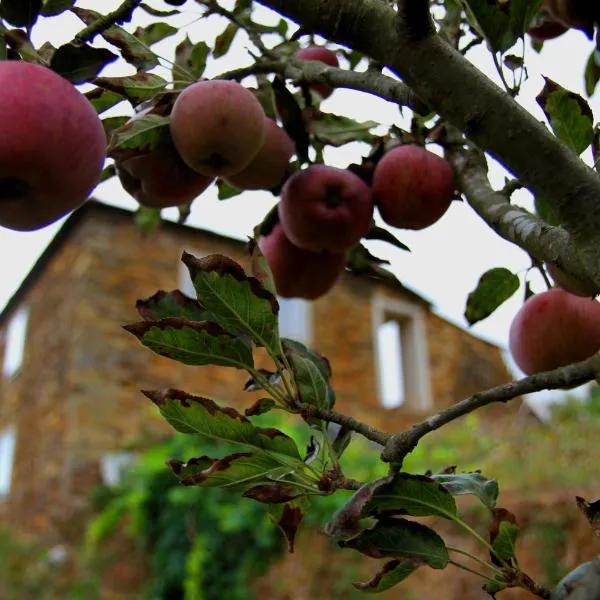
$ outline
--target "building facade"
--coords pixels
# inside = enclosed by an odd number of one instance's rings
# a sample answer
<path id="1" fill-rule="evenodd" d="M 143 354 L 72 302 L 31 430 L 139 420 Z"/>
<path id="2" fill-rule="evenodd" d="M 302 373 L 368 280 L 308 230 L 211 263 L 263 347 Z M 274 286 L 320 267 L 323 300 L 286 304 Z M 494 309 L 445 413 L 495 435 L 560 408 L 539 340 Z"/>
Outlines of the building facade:
<path id="1" fill-rule="evenodd" d="M 25 531 L 51 533 L 59 540 L 78 511 L 85 510 L 91 489 L 100 483 L 112 483 L 140 439 L 171 434 L 171 427 L 154 416 L 155 409 L 138 390 L 176 386 L 191 393 L 206 394 L 243 409 L 257 398 L 243 391 L 245 373 L 218 367 L 189 367 L 153 354 L 120 326 L 140 319 L 135 310 L 136 300 L 163 290 L 178 288 L 191 295 L 189 278 L 179 260 L 184 249 L 198 256 L 222 252 L 248 267 L 245 243 L 190 227 L 166 223 L 156 232 L 144 238 L 135 230 L 130 212 L 91 201 L 69 218 L 0 316 L 0 516 L 0 522 L 18 523 Z M 330 359 L 338 409 L 388 432 L 403 428 L 425 415 L 483 389 L 506 382 L 510 379 L 499 349 L 435 315 L 427 301 L 403 287 L 347 273 L 329 294 L 315 302 L 281 300 L 280 323 L 283 335 L 301 340 Z M 506 407 L 490 407 L 481 412 L 490 415 Z"/>

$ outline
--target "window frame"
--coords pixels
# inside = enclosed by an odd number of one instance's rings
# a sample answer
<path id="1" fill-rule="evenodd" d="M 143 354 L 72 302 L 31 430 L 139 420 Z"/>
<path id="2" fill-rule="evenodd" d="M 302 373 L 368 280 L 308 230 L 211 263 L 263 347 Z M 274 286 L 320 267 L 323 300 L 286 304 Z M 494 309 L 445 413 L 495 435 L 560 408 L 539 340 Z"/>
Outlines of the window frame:
<path id="1" fill-rule="evenodd" d="M 12 484 L 14 469 L 16 451 L 17 433 L 17 429 L 14 425 L 0 430 L 0 502 L 9 497 L 12 489 Z"/>
<path id="2" fill-rule="evenodd" d="M 422 306 L 404 300 L 376 294 L 372 303 L 373 348 L 377 396 L 380 407 L 390 410 L 404 409 L 422 412 L 429 410 L 432 406 L 431 379 L 427 341 L 426 312 Z M 392 319 L 399 323 L 401 332 L 400 336 L 402 364 L 402 376 L 404 384 L 404 401 L 394 408 L 383 406 L 383 395 L 384 391 L 381 379 L 381 359 L 379 350 L 378 335 L 379 327 Z"/>
<path id="3" fill-rule="evenodd" d="M 313 302 L 302 298 L 283 298 L 277 295 L 277 300 L 280 306 L 279 319 L 279 326 L 280 336 L 298 341 L 309 347 L 313 344 L 313 335 L 314 331 L 313 324 Z M 282 304 L 296 302 L 300 303 L 303 307 L 305 326 L 305 332 L 301 339 L 295 335 L 289 335 L 282 331 L 281 310 Z"/>
<path id="4" fill-rule="evenodd" d="M 4 377 L 9 378 L 14 377 L 21 370 L 25 354 L 27 337 L 29 325 L 30 309 L 27 305 L 17 309 L 11 316 L 6 326 L 4 340 L 4 353 L 2 359 L 2 373 Z"/>

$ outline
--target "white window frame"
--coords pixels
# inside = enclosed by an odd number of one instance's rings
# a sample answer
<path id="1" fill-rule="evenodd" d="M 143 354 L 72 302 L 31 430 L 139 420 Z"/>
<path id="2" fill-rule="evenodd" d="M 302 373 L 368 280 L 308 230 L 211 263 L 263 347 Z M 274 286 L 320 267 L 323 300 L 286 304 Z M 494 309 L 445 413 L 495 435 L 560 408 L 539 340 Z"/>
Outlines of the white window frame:
<path id="1" fill-rule="evenodd" d="M 187 296 L 195 299 L 197 298 L 197 294 L 193 285 L 187 266 L 180 260 L 184 250 L 198 258 L 201 258 L 207 255 L 207 253 L 193 248 L 185 248 L 181 247 L 179 252 L 178 273 L 178 289 L 183 292 Z"/>
<path id="2" fill-rule="evenodd" d="M 134 452 L 107 452 L 102 455 L 100 459 L 100 470 L 103 483 L 108 486 L 113 487 L 118 485 L 123 481 L 126 471 L 135 463 L 136 455 Z"/>
<path id="3" fill-rule="evenodd" d="M 11 490 L 16 446 L 16 427 L 13 426 L 3 430 L 0 434 L 0 500 L 9 496 Z"/>
<path id="4" fill-rule="evenodd" d="M 374 297 L 372 305 L 373 346 L 375 363 L 376 388 L 380 404 L 384 407 L 384 387 L 381 380 L 383 359 L 380 355 L 378 336 L 380 326 L 391 320 L 397 321 L 401 329 L 401 350 L 403 390 L 403 399 L 394 406 L 416 411 L 428 411 L 432 406 L 432 397 L 428 350 L 427 345 L 426 312 L 422 306 L 404 300 L 391 298 L 378 294 Z"/>
<path id="5" fill-rule="evenodd" d="M 277 299 L 280 308 L 279 313 L 279 328 L 280 336 L 298 341 L 310 347 L 313 340 L 313 303 L 308 300 L 300 298 L 283 298 L 278 296 Z M 303 323 L 289 322 L 288 318 L 292 318 L 303 321 Z"/>
<path id="6" fill-rule="evenodd" d="M 29 307 L 24 307 L 17 310 L 11 317 L 8 323 L 5 334 L 5 341 L 3 363 L 3 375 L 6 377 L 12 377 L 18 372 L 22 365 L 25 351 L 29 316 Z"/>

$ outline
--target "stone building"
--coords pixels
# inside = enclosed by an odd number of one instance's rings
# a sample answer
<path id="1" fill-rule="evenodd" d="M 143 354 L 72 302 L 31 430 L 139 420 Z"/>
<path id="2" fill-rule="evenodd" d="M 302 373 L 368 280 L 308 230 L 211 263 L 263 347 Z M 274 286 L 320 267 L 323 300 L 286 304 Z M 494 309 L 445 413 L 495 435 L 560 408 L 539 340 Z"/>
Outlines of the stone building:
<path id="1" fill-rule="evenodd" d="M 69 217 L 0 316 L 0 497 L 0 521 L 18 522 L 20 527 L 32 532 L 47 532 L 70 519 L 71 515 L 86 503 L 91 489 L 103 480 L 110 483 L 141 436 L 170 434 L 170 426 L 151 415 L 154 409 L 138 390 L 171 387 L 219 398 L 238 406 L 247 406 L 256 399 L 242 390 L 246 374 L 218 367 L 189 367 L 152 354 L 120 326 L 140 319 L 135 310 L 135 300 L 178 287 L 190 294 L 190 281 L 179 260 L 183 249 L 198 254 L 225 253 L 247 266 L 245 243 L 189 227 L 166 222 L 155 234 L 143 238 L 134 228 L 130 212 L 90 201 Z M 404 287 L 346 273 L 331 293 L 314 302 L 287 300 L 281 302 L 280 322 L 284 335 L 304 341 L 330 359 L 337 398 L 337 409 L 390 432 L 406 426 L 419 417 L 509 379 L 499 348 L 479 339 L 436 315 L 427 301 Z"/>

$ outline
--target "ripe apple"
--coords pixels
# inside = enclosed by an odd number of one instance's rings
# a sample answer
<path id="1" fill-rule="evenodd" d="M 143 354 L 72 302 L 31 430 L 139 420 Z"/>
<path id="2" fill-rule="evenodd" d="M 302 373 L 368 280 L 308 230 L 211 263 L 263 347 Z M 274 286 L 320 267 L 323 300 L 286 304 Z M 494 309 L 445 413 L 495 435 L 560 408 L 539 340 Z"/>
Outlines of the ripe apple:
<path id="1" fill-rule="evenodd" d="M 440 219 L 450 206 L 455 187 L 453 170 L 447 161 L 420 146 L 411 144 L 397 147 L 386 153 L 375 167 L 372 185 L 375 203 L 383 220 L 389 225 L 400 228 L 420 230 L 431 225 Z"/>
<path id="2" fill-rule="evenodd" d="M 57 220 L 82 204 L 99 181 L 104 163 L 107 143 L 103 127 L 92 105 L 73 85 L 50 69 L 36 64 L 13 60 L 0 61 L 0 173 L 0 226 L 19 231 L 32 231 L 43 227 Z"/>
<path id="3" fill-rule="evenodd" d="M 344 271 L 346 264 L 346 257 L 344 253 L 332 253 L 326 252 L 314 253 L 297 247 L 287 238 L 281 224 L 277 223 L 268 235 L 260 237 L 257 244 L 270 266 L 278 295 L 288 298 L 295 297 L 313 300 L 327 293 L 333 286 L 338 278 Z"/>
<path id="4" fill-rule="evenodd" d="M 334 52 L 324 47 L 316 46 L 308 46 L 297 51 L 295 55 L 298 58 L 305 60 L 314 60 L 319 61 L 331 66 L 338 67 L 339 63 L 337 56 Z M 309 87 L 320 95 L 324 99 L 328 98 L 333 93 L 333 89 L 328 85 L 324 83 L 318 83 L 312 84 Z"/>
<path id="5" fill-rule="evenodd" d="M 202 193 L 213 181 L 212 177 L 202 175 L 190 169 L 182 160 L 172 143 L 166 142 L 147 152 L 136 152 L 120 160 L 116 160 L 116 171 L 124 188 L 141 205 L 154 208 L 162 208 L 181 205 L 190 202 Z"/>
<path id="6" fill-rule="evenodd" d="M 343 252 L 355 245 L 369 230 L 373 214 L 373 200 L 370 188 L 357 175 L 347 170 L 316 164 L 297 172 L 288 179 L 283 187 L 278 210 L 281 223 L 286 235 L 292 243 L 301 248 L 315 252 L 325 251 Z"/>
<path id="7" fill-rule="evenodd" d="M 271 189 L 280 184 L 285 174 L 290 159 L 294 152 L 295 147 L 293 142 L 284 130 L 272 119 L 265 117 L 265 137 L 262 145 L 258 153 L 252 160 L 248 166 L 238 173 L 226 178 L 228 182 L 240 189 L 248 190 Z"/>
<path id="8" fill-rule="evenodd" d="M 237 82 L 224 80 L 197 81 L 181 92 L 174 103 L 171 115 L 171 134 L 176 148 L 184 162 L 193 170 L 207 176 L 230 176 L 243 170 L 257 154 L 263 142 L 265 131 L 265 114 L 259 102 L 252 93 Z"/>
<path id="9" fill-rule="evenodd" d="M 527 375 L 553 369 L 586 359 L 600 349 L 600 303 L 592 299 L 578 297 L 560 288 L 554 288 L 529 298 L 520 309 L 510 326 L 509 337 L 509 348 L 516 363 Z"/>
<path id="10" fill-rule="evenodd" d="M 589 298 L 597 296 L 600 292 L 596 286 L 587 283 L 566 272 L 558 266 L 553 264 L 548 263 L 545 265 L 547 271 L 557 286 L 575 295 Z"/>

